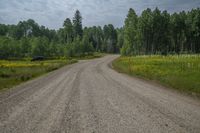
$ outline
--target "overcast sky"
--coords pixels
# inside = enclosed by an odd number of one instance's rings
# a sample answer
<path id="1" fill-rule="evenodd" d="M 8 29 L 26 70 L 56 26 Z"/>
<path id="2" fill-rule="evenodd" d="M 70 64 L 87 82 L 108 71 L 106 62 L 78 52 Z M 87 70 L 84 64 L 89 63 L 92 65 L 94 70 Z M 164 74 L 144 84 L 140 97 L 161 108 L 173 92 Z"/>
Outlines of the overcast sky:
<path id="1" fill-rule="evenodd" d="M 139 15 L 145 8 L 153 8 L 158 7 L 162 10 L 166 10 L 171 13 L 174 12 L 178 12 L 184 10 L 190 10 L 194 8 L 200 7 L 200 0 L 0 0 L 0 23 L 9 24 L 17 24 L 21 20 L 26 20 L 30 18 L 34 19 L 38 24 L 57 29 L 61 27 L 64 20 L 66 17 L 72 18 L 74 13 L 76 9 L 79 9 L 82 14 L 83 20 L 83 25 L 86 26 L 100 25 L 101 26 L 111 23 L 120 28 L 123 24 L 129 8 L 133 8 Z"/>

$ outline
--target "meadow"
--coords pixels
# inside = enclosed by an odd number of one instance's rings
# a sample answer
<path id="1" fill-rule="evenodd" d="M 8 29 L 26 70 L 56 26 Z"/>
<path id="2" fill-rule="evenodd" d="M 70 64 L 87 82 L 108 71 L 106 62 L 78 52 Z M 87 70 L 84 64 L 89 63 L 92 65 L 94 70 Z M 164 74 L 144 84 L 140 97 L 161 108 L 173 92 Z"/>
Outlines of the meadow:
<path id="1" fill-rule="evenodd" d="M 130 75 L 148 79 L 151 80 L 157 81 L 162 84 L 168 87 L 170 87 L 179 90 L 179 91 L 198 96 L 200 96 L 200 56 L 198 55 L 177 55 L 161 56 L 157 55 L 155 56 L 143 56 L 121 57 L 117 59 L 113 62 L 113 66 L 117 71 L 129 74 Z"/>
<path id="2" fill-rule="evenodd" d="M 21 83 L 39 76 L 46 73 L 57 69 L 65 65 L 70 64 L 77 62 L 77 60 L 73 59 L 57 59 L 55 60 L 38 61 L 32 62 L 29 60 L 12 61 L 4 60 L 0 60 L 0 90 L 10 88 L 16 85 Z"/>

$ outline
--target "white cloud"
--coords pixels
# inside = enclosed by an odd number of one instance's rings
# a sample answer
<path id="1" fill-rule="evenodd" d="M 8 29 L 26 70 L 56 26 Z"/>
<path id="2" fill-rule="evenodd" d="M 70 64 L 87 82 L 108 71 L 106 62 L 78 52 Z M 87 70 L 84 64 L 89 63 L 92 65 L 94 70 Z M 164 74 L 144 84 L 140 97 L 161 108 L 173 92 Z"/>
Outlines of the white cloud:
<path id="1" fill-rule="evenodd" d="M 122 26 L 127 13 L 129 8 L 134 8 L 139 15 L 143 9 L 149 8 L 153 8 L 158 7 L 163 10 L 167 10 L 170 12 L 174 12 L 184 10 L 190 10 L 191 8 L 195 8 L 200 6 L 200 1 L 198 0 L 139 0 L 8 0 L 0 0 L 0 23 L 15 24 L 21 20 L 26 20 L 30 18 L 34 19 L 37 22 L 48 27 L 57 29 L 62 26 L 64 19 L 68 17 L 72 18 L 75 11 L 77 8 L 81 11 L 83 18 L 83 22 L 84 26 L 102 25 L 112 23 L 116 26 Z"/>

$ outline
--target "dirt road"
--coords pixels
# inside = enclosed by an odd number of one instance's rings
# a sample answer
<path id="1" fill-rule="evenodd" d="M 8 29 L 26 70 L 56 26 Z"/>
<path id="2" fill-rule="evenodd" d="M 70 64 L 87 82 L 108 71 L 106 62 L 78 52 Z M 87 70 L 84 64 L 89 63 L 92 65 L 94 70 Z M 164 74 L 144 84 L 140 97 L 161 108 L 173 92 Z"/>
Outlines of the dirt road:
<path id="1" fill-rule="evenodd" d="M 192 99 L 188 97 L 157 85 L 121 74 L 109 68 L 108 64 L 114 59 L 119 56 L 114 55 L 110 55 L 102 58 L 86 61 L 82 61 L 76 64 L 64 67 L 48 74 L 44 76 L 28 82 L 8 91 L 0 93 L 0 133 L 135 133 L 146 133 L 180 133 L 189 132 L 200 133 L 200 104 L 199 100 Z"/>

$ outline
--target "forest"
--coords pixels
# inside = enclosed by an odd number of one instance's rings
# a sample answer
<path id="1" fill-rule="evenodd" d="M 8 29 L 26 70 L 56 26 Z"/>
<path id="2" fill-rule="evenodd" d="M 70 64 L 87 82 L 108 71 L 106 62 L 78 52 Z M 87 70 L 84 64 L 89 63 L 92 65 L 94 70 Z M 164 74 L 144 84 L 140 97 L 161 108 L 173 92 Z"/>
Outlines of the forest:
<path id="1" fill-rule="evenodd" d="M 194 54 L 200 52 L 200 8 L 180 12 L 171 14 L 166 11 L 162 11 L 157 8 L 153 10 L 149 9 L 144 10 L 141 15 L 137 15 L 134 9 L 130 8 L 127 16 L 124 22 L 124 26 L 120 28 L 115 28 L 111 23 L 102 27 L 98 26 L 88 27 L 83 27 L 82 22 L 82 16 L 79 10 L 76 11 L 72 19 L 66 18 L 63 23 L 63 27 L 57 30 L 51 29 L 44 26 L 40 26 L 38 23 L 31 19 L 25 21 L 21 21 L 16 25 L 12 25 L 0 24 L 0 59 L 7 59 L 22 58 L 38 56 L 43 56 L 48 58 L 63 57 L 70 57 L 90 55 L 95 52 L 110 53 L 120 53 L 123 55 L 145 55 L 160 54 L 164 55 L 173 54 Z"/>

